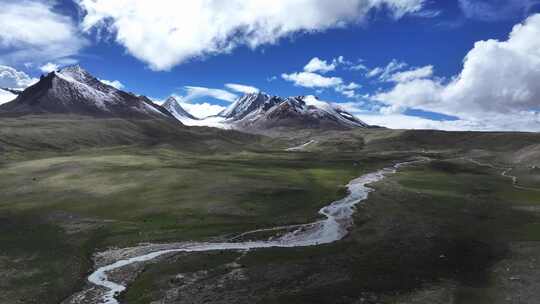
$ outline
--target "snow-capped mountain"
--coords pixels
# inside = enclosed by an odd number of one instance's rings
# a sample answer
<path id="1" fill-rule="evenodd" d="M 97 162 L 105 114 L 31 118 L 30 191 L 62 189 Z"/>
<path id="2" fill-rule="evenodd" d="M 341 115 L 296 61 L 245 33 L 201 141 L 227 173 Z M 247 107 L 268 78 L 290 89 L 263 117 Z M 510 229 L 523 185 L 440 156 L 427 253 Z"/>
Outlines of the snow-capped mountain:
<path id="1" fill-rule="evenodd" d="M 10 90 L 6 89 L 0 89 L 0 105 L 11 101 L 13 100 L 18 96 Z"/>
<path id="2" fill-rule="evenodd" d="M 184 124 L 193 125 L 205 125 L 217 127 L 237 129 L 247 131 L 257 131 L 280 127 L 284 127 L 304 129 L 308 128 L 325 129 L 348 129 L 369 126 L 346 111 L 337 106 L 319 99 L 313 96 L 303 96 L 284 98 L 273 96 L 263 93 L 253 93 L 244 95 L 216 116 L 200 120 L 192 124 L 188 121 L 183 121 Z"/>
<path id="3" fill-rule="evenodd" d="M 45 76 L 41 77 L 40 81 L 26 89 L 18 95 L 5 90 L 0 91 L 5 97 L 6 101 L 15 99 L 0 106 L 0 113 L 17 114 L 34 113 L 78 114 L 99 117 L 150 118 L 174 118 L 186 125 L 197 126 L 207 126 L 248 131 L 257 131 L 280 127 L 296 128 L 303 129 L 308 128 L 331 129 L 348 129 L 369 126 L 351 114 L 335 105 L 320 100 L 313 96 L 303 96 L 283 98 L 262 93 L 245 94 L 218 115 L 202 119 L 196 118 L 183 108 L 175 98 L 171 97 L 161 106 L 157 105 L 147 98 L 122 91 L 102 82 L 77 65 L 52 72 Z"/>
<path id="4" fill-rule="evenodd" d="M 41 77 L 40 81 L 26 89 L 14 100 L 0 106 L 0 112 L 19 113 L 58 113 L 87 115 L 97 117 L 151 118 L 172 118 L 170 113 L 162 107 L 155 104 L 147 98 L 122 91 L 101 82 L 79 66 L 77 65 L 52 72 L 45 76 Z"/>
<path id="5" fill-rule="evenodd" d="M 262 113 L 268 110 L 274 106 L 282 102 L 282 99 L 276 96 L 272 97 L 264 93 L 259 92 L 257 93 L 247 94 L 241 97 L 232 104 L 218 115 L 229 120 L 239 121 L 249 115 L 253 115 L 255 113 Z"/>
<path id="6" fill-rule="evenodd" d="M 163 109 L 164 108 L 171 113 L 174 117 L 180 121 L 187 120 L 197 120 L 199 119 L 195 117 L 186 111 L 175 98 L 171 96 L 162 104 Z"/>
<path id="7" fill-rule="evenodd" d="M 339 129 L 348 129 L 360 127 L 368 127 L 368 125 L 356 118 L 351 114 L 340 108 L 327 102 L 319 100 L 316 96 L 300 96 L 296 97 L 290 97 L 285 99 L 271 108 L 265 111 L 264 115 L 258 115 L 247 120 L 244 119 L 237 123 L 246 128 L 252 127 L 261 128 L 285 127 L 308 128 Z"/>

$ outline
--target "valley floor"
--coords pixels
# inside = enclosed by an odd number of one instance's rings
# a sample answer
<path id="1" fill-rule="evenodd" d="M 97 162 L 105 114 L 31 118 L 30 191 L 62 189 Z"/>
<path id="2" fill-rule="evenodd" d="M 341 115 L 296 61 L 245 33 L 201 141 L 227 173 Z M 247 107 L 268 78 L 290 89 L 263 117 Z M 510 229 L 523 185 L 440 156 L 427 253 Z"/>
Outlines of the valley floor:
<path id="1" fill-rule="evenodd" d="M 540 262 L 540 219 L 538 212 L 540 192 L 519 190 L 497 172 L 466 162 L 453 160 L 435 162 L 406 169 L 376 184 L 376 190 L 357 212 L 356 225 L 347 239 L 335 244 L 309 248 L 253 250 L 248 252 L 226 252 L 199 254 L 182 254 L 166 258 L 143 269 L 141 274 L 122 299 L 129 303 L 150 303 L 155 300 L 164 303 L 537 303 Z"/>
<path id="2" fill-rule="evenodd" d="M 95 268 L 94 254 L 114 247 L 123 248 L 145 243 L 166 243 L 194 240 L 223 240 L 244 231 L 310 222 L 316 219 L 319 208 L 345 195 L 345 185 L 351 179 L 401 161 L 421 156 L 431 157 L 432 161 L 406 168 L 374 185 L 376 191 L 356 210 L 355 224 L 346 239 L 336 243 L 317 247 L 175 254 L 124 269 L 129 289 L 119 297 L 123 303 L 538 303 L 540 274 L 540 177 L 535 150 L 531 148 L 497 150 L 484 144 L 485 138 L 478 135 L 450 135 L 439 143 L 415 133 L 373 130 L 357 134 L 288 138 L 286 146 L 279 140 L 265 141 L 245 149 L 211 149 L 203 153 L 173 145 L 129 145 L 42 152 L 25 152 L 25 148 L 5 149 L 0 164 L 0 303 L 60 303 L 85 287 L 87 275 Z M 481 142 L 462 151 L 448 142 L 461 141 L 463 136 Z M 508 168 L 518 179 L 518 187 L 498 168 Z M 285 151 L 287 147 L 296 147 L 310 140 L 314 142 L 300 151 Z M 15 135 L 2 142 L 15 142 Z"/>

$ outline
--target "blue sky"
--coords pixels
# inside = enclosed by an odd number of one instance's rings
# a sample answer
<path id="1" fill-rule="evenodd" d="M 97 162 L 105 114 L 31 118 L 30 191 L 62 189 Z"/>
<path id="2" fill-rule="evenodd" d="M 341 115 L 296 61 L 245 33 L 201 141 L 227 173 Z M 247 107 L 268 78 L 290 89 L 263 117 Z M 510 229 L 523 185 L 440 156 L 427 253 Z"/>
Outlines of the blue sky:
<path id="1" fill-rule="evenodd" d="M 122 83 L 123 89 L 159 99 L 175 94 L 187 108 L 201 115 L 214 112 L 230 103 L 233 96 L 248 90 L 226 85 L 237 84 L 256 88 L 271 94 L 285 96 L 314 94 L 325 100 L 335 102 L 370 122 L 396 127 L 453 129 L 540 130 L 538 87 L 521 87 L 528 79 L 522 79 L 513 87 L 506 87 L 502 95 L 514 90 L 515 94 L 495 102 L 484 81 L 479 81 L 476 75 L 490 70 L 500 62 L 492 47 L 512 52 L 513 56 L 497 79 L 515 74 L 511 69 L 521 67 L 519 63 L 533 60 L 532 71 L 522 73 L 525 77 L 538 76 L 540 72 L 536 70 L 537 51 L 531 49 L 540 38 L 530 33 L 538 30 L 535 18 L 540 11 L 540 0 L 498 0 L 488 1 L 456 0 L 385 0 L 381 1 L 337 0 L 330 6 L 323 0 L 267 1 L 200 1 L 193 5 L 179 4 L 175 1 L 91 0 L 25 0 L 15 3 L 9 0 L 0 0 L 0 5 L 7 8 L 0 15 L 0 32 L 13 32 L 0 35 L 0 65 L 22 72 L 33 78 L 53 68 L 78 63 L 99 78 Z M 521 23 L 527 28 L 516 34 L 526 37 L 513 43 L 506 43 L 515 26 Z M 498 40 L 492 46 L 475 44 L 490 39 Z M 518 41 L 532 39 L 530 48 Z M 468 57 L 471 63 L 464 69 L 464 62 Z M 305 66 L 315 58 L 310 68 Z"/>

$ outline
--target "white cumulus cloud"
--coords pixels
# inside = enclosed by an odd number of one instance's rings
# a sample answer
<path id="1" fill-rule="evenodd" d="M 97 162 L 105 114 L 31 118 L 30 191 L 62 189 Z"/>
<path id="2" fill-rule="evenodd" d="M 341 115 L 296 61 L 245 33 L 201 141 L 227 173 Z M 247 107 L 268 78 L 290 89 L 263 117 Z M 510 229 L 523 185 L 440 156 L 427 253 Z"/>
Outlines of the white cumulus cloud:
<path id="1" fill-rule="evenodd" d="M 251 86 L 241 84 L 229 83 L 224 85 L 226 86 L 225 87 L 236 92 L 247 94 L 250 94 L 260 92 L 260 91 L 258 88 Z"/>
<path id="2" fill-rule="evenodd" d="M 0 65 L 0 88 L 8 88 L 23 89 L 37 82 L 39 80 L 31 77 L 25 73 L 9 66 Z"/>
<path id="3" fill-rule="evenodd" d="M 195 86 L 185 86 L 186 95 L 182 98 L 189 101 L 202 97 L 210 97 L 228 102 L 232 102 L 239 98 L 238 96 L 226 90 L 211 88 Z"/>
<path id="4" fill-rule="evenodd" d="M 540 131 L 540 115 L 532 113 L 523 113 L 523 115 L 496 115 L 491 117 L 487 117 L 483 119 L 469 119 L 447 120 L 439 121 L 422 117 L 406 115 L 397 113 L 391 114 L 355 114 L 358 118 L 371 125 L 376 125 L 396 129 L 432 129 L 452 131 L 529 131 L 537 132 Z"/>
<path id="5" fill-rule="evenodd" d="M 4 54 L 0 58 L 0 63 L 7 64 L 42 61 L 68 57 L 77 54 L 86 43 L 79 33 L 77 28 L 72 19 L 55 11 L 55 1 L 21 0 L 17 1 L 5 0 L 0 0 L 0 50 Z"/>
<path id="6" fill-rule="evenodd" d="M 105 84 L 106 84 L 120 90 L 124 88 L 125 87 L 123 83 L 117 80 L 112 80 L 98 79 Z"/>
<path id="7" fill-rule="evenodd" d="M 395 59 L 391 60 L 386 66 L 382 67 L 377 67 L 371 70 L 366 73 L 366 77 L 370 78 L 377 77 L 377 75 L 380 80 L 386 81 L 387 80 L 396 72 L 403 69 L 409 65 L 405 62 L 401 62 Z"/>
<path id="8" fill-rule="evenodd" d="M 288 74 L 285 73 L 281 75 L 284 80 L 292 82 L 297 86 L 305 87 L 310 88 L 326 88 L 335 87 L 342 84 L 343 80 L 338 77 L 326 77 L 316 73 L 308 72 L 297 72 Z"/>
<path id="9" fill-rule="evenodd" d="M 386 127 L 396 129 L 432 129 L 452 131 L 498 131 L 502 130 L 507 131 L 540 131 L 540 113 L 525 112 L 512 114 L 495 114 L 482 117 L 450 120 L 436 120 L 423 117 L 408 115 L 401 113 L 384 113 L 367 111 L 364 104 L 360 102 L 337 103 L 336 105 L 353 114 L 360 119 L 368 124 Z"/>
<path id="10" fill-rule="evenodd" d="M 130 54 L 147 63 L 153 70 L 167 70 L 178 64 L 190 59 L 229 52 L 238 46 L 243 45 L 253 48 L 266 44 L 276 43 L 282 38 L 297 33 L 313 33 L 357 23 L 365 21 L 371 10 L 385 9 L 396 19 L 410 13 L 420 12 L 427 0 L 262 0 L 254 1 L 236 0 L 222 1 L 130 0 L 76 0 L 83 12 L 83 28 L 87 31 L 96 29 L 112 33 L 118 43 L 124 46 Z M 291 12 L 300 12 L 292 17 Z"/>
<path id="11" fill-rule="evenodd" d="M 335 91 L 340 93 L 345 96 L 349 98 L 353 98 L 357 97 L 357 95 L 356 90 L 362 87 L 358 84 L 354 82 L 350 82 L 349 84 L 342 84 L 335 87 Z"/>
<path id="12" fill-rule="evenodd" d="M 339 57 L 335 58 L 329 63 L 316 57 L 312 58 L 304 68 L 304 72 L 282 73 L 281 78 L 292 83 L 296 86 L 315 89 L 319 95 L 325 89 L 332 89 L 346 97 L 351 98 L 359 97 L 355 91 L 362 86 L 354 82 L 349 82 L 348 84 L 340 77 L 325 76 L 320 74 L 335 70 L 339 66 L 343 66 L 350 70 L 352 68 L 358 65 L 347 60 L 342 56 Z"/>
<path id="13" fill-rule="evenodd" d="M 324 73 L 335 70 L 336 68 L 336 61 L 329 63 L 325 60 L 322 60 L 317 57 L 313 57 L 304 68 L 305 73 L 306 72 L 317 72 Z"/>
<path id="14" fill-rule="evenodd" d="M 540 4 L 540 0 L 459 0 L 460 7 L 467 18 L 485 21 L 495 21 L 513 18 L 526 15 L 534 6 Z"/>
<path id="15" fill-rule="evenodd" d="M 499 122 L 500 127 L 511 128 L 511 122 L 525 130 L 532 130 L 534 126 L 539 124 L 538 113 L 540 106 L 540 86 L 537 81 L 540 77 L 540 21 L 540 14 L 535 14 L 514 27 L 507 40 L 503 41 L 493 40 L 478 41 L 465 57 L 462 72 L 447 82 L 436 78 L 410 79 L 399 83 L 392 89 L 374 96 L 375 99 L 384 103 L 390 108 L 396 110 L 410 108 L 415 108 L 458 116 L 463 119 L 483 119 L 496 117 L 507 122 L 504 126 Z"/>
<path id="16" fill-rule="evenodd" d="M 51 73 L 49 72 L 55 71 L 59 69 L 59 65 L 58 65 L 54 63 L 49 62 L 39 68 L 41 69 L 40 70 L 45 73 Z"/>
<path id="17" fill-rule="evenodd" d="M 394 82 L 404 82 L 411 81 L 417 79 L 427 78 L 432 76 L 433 74 L 433 66 L 431 65 L 430 65 L 422 67 L 406 71 L 398 72 L 390 76 L 390 80 Z"/>
<path id="18" fill-rule="evenodd" d="M 358 63 L 353 65 L 348 69 L 355 71 L 367 71 L 369 70 L 367 66 L 362 63 Z"/>

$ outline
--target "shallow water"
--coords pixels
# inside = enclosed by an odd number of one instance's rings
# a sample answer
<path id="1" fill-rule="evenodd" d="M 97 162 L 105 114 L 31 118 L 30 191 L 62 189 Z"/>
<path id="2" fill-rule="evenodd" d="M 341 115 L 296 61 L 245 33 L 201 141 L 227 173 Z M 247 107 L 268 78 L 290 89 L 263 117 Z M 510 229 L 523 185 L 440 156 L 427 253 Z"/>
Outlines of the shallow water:
<path id="1" fill-rule="evenodd" d="M 324 207 L 318 212 L 326 218 L 316 222 L 297 226 L 297 229 L 273 240 L 263 241 L 231 242 L 218 242 L 214 243 L 196 242 L 188 242 L 179 244 L 176 248 L 161 250 L 122 260 L 99 268 L 87 278 L 93 285 L 105 287 L 107 291 L 101 298 L 102 303 L 111 304 L 119 304 L 114 296 L 125 290 L 126 286 L 112 281 L 108 278 L 107 273 L 130 264 L 152 260 L 165 254 L 179 252 L 203 252 L 221 250 L 241 250 L 277 247 L 285 248 L 313 246 L 335 242 L 346 236 L 348 229 L 353 225 L 354 206 L 367 199 L 369 194 L 373 189 L 366 185 L 382 180 L 388 174 L 395 173 L 397 168 L 410 163 L 400 163 L 390 168 L 386 168 L 375 172 L 366 174 L 349 182 L 347 186 L 349 192 L 347 196 Z M 251 233 L 247 232 L 242 235 Z"/>

